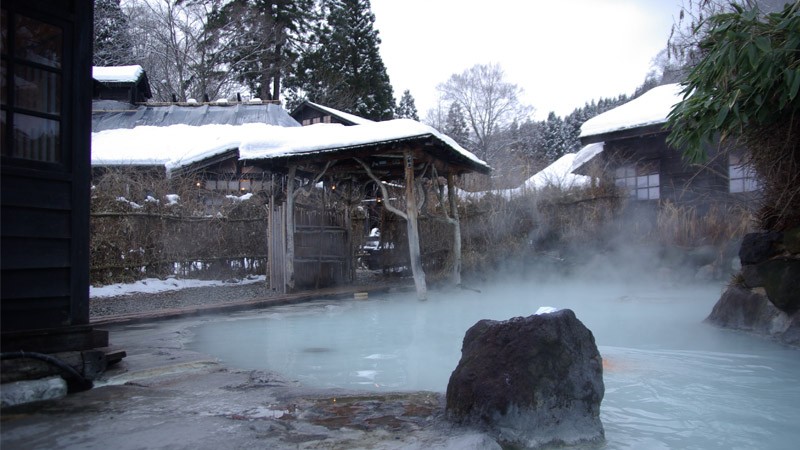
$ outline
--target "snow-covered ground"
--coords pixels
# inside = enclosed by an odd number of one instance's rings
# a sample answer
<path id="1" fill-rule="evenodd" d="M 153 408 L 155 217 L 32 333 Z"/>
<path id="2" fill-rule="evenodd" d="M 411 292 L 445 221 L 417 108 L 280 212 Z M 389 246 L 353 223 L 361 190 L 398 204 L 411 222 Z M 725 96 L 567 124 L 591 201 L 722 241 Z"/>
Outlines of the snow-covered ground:
<path id="1" fill-rule="evenodd" d="M 118 296 L 137 293 L 148 293 L 148 294 L 179 290 L 188 288 L 238 285 L 265 282 L 267 276 L 262 275 L 258 276 L 251 276 L 233 283 L 229 281 L 167 278 L 168 279 L 149 278 L 132 283 L 119 283 L 98 287 L 90 286 L 90 298 L 98 298 Z"/>

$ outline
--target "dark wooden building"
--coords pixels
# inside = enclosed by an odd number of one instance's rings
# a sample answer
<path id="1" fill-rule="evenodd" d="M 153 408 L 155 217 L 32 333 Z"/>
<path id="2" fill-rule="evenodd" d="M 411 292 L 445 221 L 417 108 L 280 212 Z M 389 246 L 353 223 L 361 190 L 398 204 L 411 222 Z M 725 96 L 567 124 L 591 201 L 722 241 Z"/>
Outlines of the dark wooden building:
<path id="1" fill-rule="evenodd" d="M 65 351 L 104 345 L 103 338 L 89 329 L 89 223 L 93 2 L 89 0 L 58 1 L 6 0 L 2 2 L 2 106 L 2 187 L 1 191 L 2 247 L 0 262 L 2 266 L 2 345 L 4 351 L 16 349 L 20 336 L 44 330 L 60 348 L 47 347 L 40 341 L 27 341 L 26 351 Z"/>
<path id="2" fill-rule="evenodd" d="M 669 131 L 665 127 L 667 116 L 675 104 L 681 100 L 680 87 L 677 83 L 657 87 L 628 103 L 586 121 L 581 130 L 581 141 L 585 148 L 577 154 L 573 173 L 601 175 L 604 182 L 612 182 L 627 194 L 644 210 L 648 205 L 654 210 L 664 202 L 695 207 L 702 212 L 714 203 L 750 201 L 758 187 L 754 174 L 742 165 L 741 150 L 715 146 L 707 148 L 708 160 L 702 164 L 692 164 L 683 159 L 681 150 L 670 147 L 666 141 Z"/>
<path id="3" fill-rule="evenodd" d="M 214 104 L 179 104 L 133 105 L 107 100 L 94 100 L 92 116 L 92 132 L 104 132 L 102 137 L 94 136 L 92 162 L 93 174 L 96 179 L 109 171 L 125 170 L 131 173 L 158 172 L 169 177 L 193 177 L 209 206 L 219 205 L 221 197 L 227 194 L 242 194 L 261 191 L 269 175 L 255 167 L 243 165 L 238 159 L 238 146 L 241 139 L 259 129 L 266 138 L 277 128 L 300 128 L 299 124 L 278 104 L 257 102 Z M 207 147 L 203 157 L 193 158 L 189 163 L 186 157 L 188 151 Z M 198 142 L 198 137 L 204 138 L 204 142 Z"/>
<path id="4" fill-rule="evenodd" d="M 320 123 L 326 123 L 339 124 L 347 126 L 361 125 L 375 122 L 374 121 L 335 109 L 308 101 L 304 101 L 301 105 L 294 109 L 290 114 L 296 121 L 304 126 Z"/>
<path id="5" fill-rule="evenodd" d="M 95 100 L 113 100 L 132 104 L 143 103 L 149 100 L 152 96 L 149 82 L 146 73 L 140 65 L 132 65 L 130 66 L 108 67 L 93 67 L 93 91 L 92 98 Z"/>

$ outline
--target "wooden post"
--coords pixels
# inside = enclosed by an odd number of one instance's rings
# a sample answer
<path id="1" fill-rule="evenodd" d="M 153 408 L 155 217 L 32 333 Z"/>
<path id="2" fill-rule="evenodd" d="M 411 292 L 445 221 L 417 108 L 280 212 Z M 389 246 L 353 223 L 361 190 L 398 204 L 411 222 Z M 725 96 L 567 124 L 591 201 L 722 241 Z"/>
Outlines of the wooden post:
<path id="1" fill-rule="evenodd" d="M 406 194 L 406 217 L 408 241 L 410 256 L 410 264 L 419 300 L 427 300 L 427 289 L 425 277 L 421 261 L 421 254 L 419 241 L 418 214 L 414 186 L 415 177 L 414 172 L 414 159 L 411 150 L 404 150 L 405 172 Z"/>
<path id="2" fill-rule="evenodd" d="M 453 255 L 453 270 L 452 277 L 453 283 L 457 286 L 461 285 L 461 272 L 462 258 L 461 239 L 460 220 L 456 200 L 456 196 L 454 182 L 454 175 L 448 172 L 447 179 L 448 197 L 451 216 L 451 222 L 454 226 Z"/>
<path id="3" fill-rule="evenodd" d="M 289 169 L 287 177 L 286 208 L 285 226 L 286 232 L 286 269 L 285 284 L 287 292 L 293 292 L 295 285 L 294 263 L 295 247 L 294 239 L 295 235 L 294 210 L 294 185 L 296 173 L 296 166 L 292 164 Z"/>
<path id="4" fill-rule="evenodd" d="M 352 283 L 355 279 L 353 239 L 353 228 L 351 212 L 352 204 L 353 180 L 350 180 L 347 187 L 348 191 L 345 200 L 344 222 L 345 230 L 345 240 L 346 256 L 343 274 L 348 283 Z"/>

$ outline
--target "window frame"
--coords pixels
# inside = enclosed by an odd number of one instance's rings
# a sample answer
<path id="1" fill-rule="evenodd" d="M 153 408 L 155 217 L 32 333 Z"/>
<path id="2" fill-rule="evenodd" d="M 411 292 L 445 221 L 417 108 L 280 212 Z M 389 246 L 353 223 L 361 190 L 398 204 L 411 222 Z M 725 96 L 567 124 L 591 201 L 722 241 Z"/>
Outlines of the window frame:
<path id="1" fill-rule="evenodd" d="M 73 35 L 72 25 L 61 18 L 46 16 L 38 12 L 3 4 L 1 13 L 5 16 L 4 32 L 7 33 L 1 54 L 4 82 L 3 102 L 0 108 L 4 117 L 2 137 L 0 143 L 3 148 L 1 156 L 3 166 L 71 173 L 72 165 L 71 143 L 73 138 L 70 110 L 74 94 L 67 87 L 71 85 L 73 51 L 69 45 L 69 37 Z M 60 62 L 57 67 L 25 58 L 25 55 L 18 55 L 16 47 L 17 31 L 16 21 L 18 17 L 28 18 L 59 29 L 61 38 L 60 47 Z M 23 117 L 46 120 L 46 123 L 54 123 L 57 130 L 53 160 L 28 158 L 15 155 L 15 128 Z M 57 107 L 49 110 L 45 107 L 40 110 L 20 104 L 17 88 L 17 82 L 22 73 L 20 69 L 30 71 L 37 71 L 44 75 L 53 75 L 58 87 L 55 94 Z"/>
<path id="2" fill-rule="evenodd" d="M 624 164 L 617 167 L 614 172 L 614 182 L 617 187 L 624 190 L 627 194 L 629 198 L 642 201 L 660 200 L 661 195 L 660 172 L 656 163 L 636 163 Z"/>
<path id="3" fill-rule="evenodd" d="M 728 192 L 732 194 L 744 194 L 758 191 L 761 187 L 757 175 L 752 167 L 746 163 L 741 155 L 735 154 L 729 154 L 728 163 Z M 734 190 L 734 183 L 741 184 L 741 190 Z"/>

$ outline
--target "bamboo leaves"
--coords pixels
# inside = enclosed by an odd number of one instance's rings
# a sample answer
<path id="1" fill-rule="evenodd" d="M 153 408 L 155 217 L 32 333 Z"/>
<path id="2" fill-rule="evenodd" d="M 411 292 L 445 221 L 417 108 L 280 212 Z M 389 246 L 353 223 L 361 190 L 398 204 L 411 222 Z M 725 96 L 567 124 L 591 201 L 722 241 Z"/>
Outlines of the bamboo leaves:
<path id="1" fill-rule="evenodd" d="M 671 145 L 683 149 L 685 157 L 693 162 L 703 161 L 706 156 L 703 147 L 718 137 L 743 135 L 750 127 L 766 126 L 800 110 L 800 2 L 786 5 L 780 13 L 763 14 L 755 7 L 747 9 L 735 6 L 733 12 L 711 16 L 707 20 L 710 27 L 699 45 L 706 55 L 693 69 L 684 85 L 684 100 L 675 106 L 669 116 L 668 126 L 672 129 L 668 140 Z"/>

